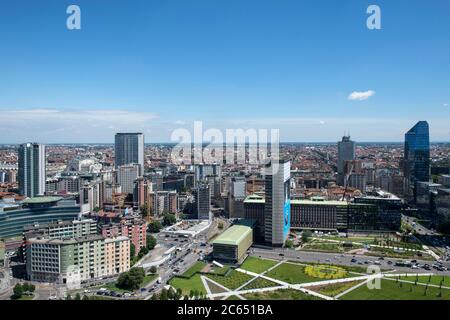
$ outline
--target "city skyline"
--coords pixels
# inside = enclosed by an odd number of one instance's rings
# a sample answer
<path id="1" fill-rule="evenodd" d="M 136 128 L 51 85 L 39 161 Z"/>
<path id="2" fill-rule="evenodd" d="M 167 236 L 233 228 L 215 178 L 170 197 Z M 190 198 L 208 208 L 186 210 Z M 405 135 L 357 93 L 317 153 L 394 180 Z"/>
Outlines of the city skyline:
<path id="1" fill-rule="evenodd" d="M 401 141 L 406 130 L 420 119 L 430 122 L 430 140 L 450 142 L 448 123 L 450 115 L 449 76 L 450 65 L 446 62 L 450 52 L 450 45 L 447 40 L 450 27 L 446 14 L 450 6 L 447 1 L 420 2 L 398 1 L 377 1 L 382 13 L 382 30 L 369 30 L 366 26 L 368 1 L 349 1 L 344 3 L 324 2 L 320 6 L 312 2 L 284 1 L 228 1 L 224 3 L 201 0 L 189 4 L 178 1 L 167 3 L 134 1 L 109 3 L 107 7 L 100 1 L 81 1 L 77 2 L 81 9 L 81 30 L 67 30 L 66 25 L 68 3 L 45 1 L 30 4 L 20 1 L 2 4 L 0 24 L 0 33 L 5 48 L 0 55 L 1 77 L 0 110 L 3 122 L 0 131 L 0 143 L 21 143 L 25 141 L 41 141 L 45 143 L 109 143 L 114 132 L 137 131 L 145 133 L 148 142 L 170 142 L 170 133 L 177 128 L 190 128 L 195 120 L 203 121 L 205 126 L 223 131 L 227 128 L 280 128 L 281 141 L 329 142 L 349 131 L 355 141 Z"/>

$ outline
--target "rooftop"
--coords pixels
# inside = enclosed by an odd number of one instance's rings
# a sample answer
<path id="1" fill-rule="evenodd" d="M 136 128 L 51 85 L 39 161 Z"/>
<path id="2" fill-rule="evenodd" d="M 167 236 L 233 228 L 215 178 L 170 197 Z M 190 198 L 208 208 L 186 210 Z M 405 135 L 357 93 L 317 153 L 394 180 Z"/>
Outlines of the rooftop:
<path id="1" fill-rule="evenodd" d="M 233 225 L 217 237 L 212 243 L 213 244 L 237 245 L 250 233 L 252 233 L 252 228 L 242 225 Z"/>
<path id="2" fill-rule="evenodd" d="M 42 196 L 44 197 L 40 197 L 28 198 L 23 201 L 24 204 L 42 204 L 55 202 L 59 201 L 63 199 L 62 197 L 46 196 Z"/>

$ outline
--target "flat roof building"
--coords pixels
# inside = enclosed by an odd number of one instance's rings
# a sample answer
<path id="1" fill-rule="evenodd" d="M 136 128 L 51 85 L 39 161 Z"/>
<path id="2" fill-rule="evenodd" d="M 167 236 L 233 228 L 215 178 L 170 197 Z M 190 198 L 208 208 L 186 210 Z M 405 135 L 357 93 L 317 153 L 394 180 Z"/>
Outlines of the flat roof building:
<path id="1" fill-rule="evenodd" d="M 233 225 L 216 238 L 212 243 L 213 247 L 213 253 L 214 259 L 226 261 L 235 263 L 236 262 L 241 261 L 249 247 L 253 244 L 253 231 L 250 227 L 242 225 Z"/>

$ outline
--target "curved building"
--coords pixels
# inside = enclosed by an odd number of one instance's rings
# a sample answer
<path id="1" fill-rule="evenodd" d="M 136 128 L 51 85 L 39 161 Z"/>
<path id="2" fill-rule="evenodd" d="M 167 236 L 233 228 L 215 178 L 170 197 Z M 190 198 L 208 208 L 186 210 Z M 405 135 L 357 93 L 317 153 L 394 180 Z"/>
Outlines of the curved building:
<path id="1" fill-rule="evenodd" d="M 65 200 L 60 197 L 37 197 L 35 198 L 29 198 L 18 204 L 0 204 L 0 238 L 12 237 L 22 235 L 25 226 L 36 224 L 44 224 L 59 221 L 72 221 L 78 218 L 80 211 L 80 206 L 76 204 L 75 200 Z"/>

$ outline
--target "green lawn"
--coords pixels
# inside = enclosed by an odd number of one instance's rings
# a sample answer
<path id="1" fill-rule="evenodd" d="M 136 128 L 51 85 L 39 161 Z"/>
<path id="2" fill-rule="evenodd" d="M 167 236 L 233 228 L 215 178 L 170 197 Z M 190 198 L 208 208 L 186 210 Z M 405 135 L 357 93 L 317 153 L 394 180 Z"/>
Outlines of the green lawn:
<path id="1" fill-rule="evenodd" d="M 242 300 L 240 298 L 234 295 L 232 295 L 230 296 L 225 300 Z"/>
<path id="2" fill-rule="evenodd" d="M 235 270 L 232 270 L 227 276 L 209 275 L 207 276 L 211 279 L 224 286 L 229 289 L 236 289 L 254 277 Z"/>
<path id="3" fill-rule="evenodd" d="M 428 284 L 428 283 L 440 286 L 442 280 L 443 280 L 442 285 L 448 287 L 450 287 L 450 276 L 444 276 L 434 275 L 436 276 L 431 276 L 431 280 L 429 276 L 418 276 L 418 283 Z M 414 283 L 416 280 L 416 276 L 410 275 L 412 276 L 408 276 L 400 277 L 401 280 L 413 281 Z M 397 278 L 395 277 L 390 277 L 393 278 Z"/>
<path id="4" fill-rule="evenodd" d="M 145 276 L 143 281 L 141 285 L 141 287 L 145 287 L 148 284 L 154 280 L 158 277 L 158 274 L 149 274 Z"/>
<path id="5" fill-rule="evenodd" d="M 189 278 L 193 276 L 195 274 L 201 271 L 206 265 L 206 263 L 199 261 L 198 261 L 191 267 L 181 275 L 182 277 Z"/>
<path id="6" fill-rule="evenodd" d="M 424 294 L 425 290 L 425 286 L 419 285 L 415 286 L 414 284 L 402 283 L 400 288 L 400 282 L 388 280 L 381 280 L 381 289 L 374 289 L 370 290 L 365 284 L 339 298 L 345 300 L 450 300 L 450 290 L 442 289 L 442 297 L 437 297 L 440 288 L 428 287 L 426 295 Z"/>
<path id="7" fill-rule="evenodd" d="M 322 279 L 310 276 L 304 273 L 304 266 L 298 264 L 290 263 L 283 263 L 276 268 L 265 274 L 266 276 L 292 284 L 296 284 L 323 281 L 327 279 Z"/>
<path id="8" fill-rule="evenodd" d="M 276 265 L 277 261 L 269 260 L 248 256 L 240 268 L 249 271 L 257 273 L 261 273 L 273 266 Z"/>
<path id="9" fill-rule="evenodd" d="M 189 278 L 189 279 L 177 277 L 172 278 L 171 282 L 170 280 L 170 285 L 171 285 L 176 289 L 181 288 L 183 292 L 183 295 L 189 294 L 190 290 L 197 290 L 202 293 L 206 295 L 206 292 L 199 274 L 198 273 Z"/>
<path id="10" fill-rule="evenodd" d="M 272 281 L 262 278 L 257 278 L 245 286 L 242 290 L 249 290 L 261 288 L 273 287 L 278 286 L 278 284 Z"/>
<path id="11" fill-rule="evenodd" d="M 261 293 L 256 293 L 242 295 L 247 299 L 250 300 L 320 300 L 320 298 L 314 296 L 308 295 L 300 291 L 292 289 L 279 289 L 281 290 L 263 292 Z"/>
<path id="12" fill-rule="evenodd" d="M 353 287 L 362 282 L 363 281 L 349 281 L 351 282 L 338 283 L 321 286 L 307 288 L 309 289 L 328 296 L 333 297 Z"/>
<path id="13" fill-rule="evenodd" d="M 230 266 L 225 266 L 221 268 L 216 266 L 214 267 L 212 267 L 209 272 L 211 274 L 224 275 L 230 270 Z"/>

